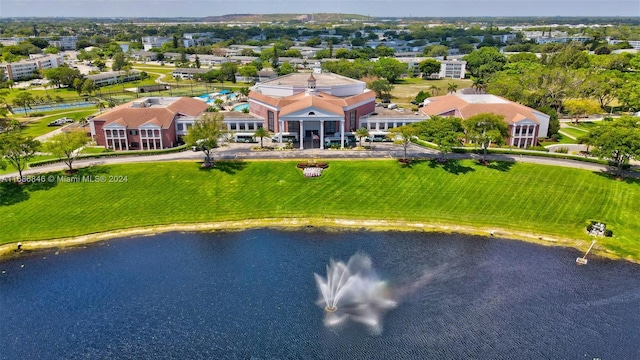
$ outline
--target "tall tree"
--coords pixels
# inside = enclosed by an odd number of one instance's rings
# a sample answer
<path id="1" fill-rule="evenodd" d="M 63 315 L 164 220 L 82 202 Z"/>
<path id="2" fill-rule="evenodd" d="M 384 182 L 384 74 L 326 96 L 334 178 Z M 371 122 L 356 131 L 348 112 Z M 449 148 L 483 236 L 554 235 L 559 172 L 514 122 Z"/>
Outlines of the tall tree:
<path id="1" fill-rule="evenodd" d="M 640 160 L 640 122 L 637 117 L 624 116 L 611 122 L 594 128 L 588 135 L 585 142 L 593 147 L 591 154 L 604 159 L 612 161 L 616 169 L 616 175 L 621 177 L 624 165 L 628 164 L 629 160 L 632 158 Z"/>
<path id="2" fill-rule="evenodd" d="M 21 92 L 17 95 L 16 96 L 13 101 L 16 106 L 23 107 L 26 116 L 27 113 L 28 115 L 28 109 L 35 101 L 33 94 L 27 91 L 23 91 L 25 92 Z"/>
<path id="3" fill-rule="evenodd" d="M 483 149 L 483 153 L 481 161 L 482 163 L 486 163 L 486 154 L 488 149 L 492 144 L 496 144 L 500 146 L 504 144 L 508 135 L 508 127 L 504 120 L 504 116 L 491 113 L 481 113 L 470 117 L 463 122 L 466 134 L 472 142 Z"/>
<path id="4" fill-rule="evenodd" d="M 407 65 L 394 58 L 381 58 L 375 62 L 372 72 L 373 74 L 386 79 L 392 84 L 396 82 L 399 77 L 407 71 Z"/>
<path id="5" fill-rule="evenodd" d="M 368 88 L 375 92 L 377 97 L 382 98 L 389 98 L 394 87 L 388 80 L 384 79 L 377 79 L 372 81 L 367 84 Z"/>
<path id="6" fill-rule="evenodd" d="M 484 78 L 493 74 L 496 72 L 501 70 L 506 62 L 506 57 L 493 47 L 482 47 L 481 49 L 475 50 L 463 58 L 467 63 L 467 68 L 471 74 L 476 77 Z"/>
<path id="7" fill-rule="evenodd" d="M 563 102 L 563 106 L 566 112 L 574 117 L 574 121 L 577 126 L 580 117 L 586 116 L 590 114 L 595 114 L 599 113 L 601 109 L 599 105 L 593 101 L 588 99 L 569 99 Z"/>
<path id="8" fill-rule="evenodd" d="M 393 128 L 389 130 L 389 136 L 393 138 L 395 143 L 400 143 L 403 147 L 404 155 L 403 159 L 405 163 L 408 161 L 407 152 L 408 146 L 411 142 L 412 138 L 417 135 L 417 128 L 412 125 L 405 125 L 399 127 Z"/>
<path id="9" fill-rule="evenodd" d="M 19 172 L 19 177 L 22 178 L 22 173 L 26 168 L 28 163 L 35 155 L 40 148 L 40 142 L 32 137 L 22 135 L 20 131 L 10 131 L 0 134 L 0 153 L 1 157 Z"/>
<path id="10" fill-rule="evenodd" d="M 89 139 L 84 131 L 71 131 L 69 132 L 63 132 L 52 137 L 44 143 L 44 147 L 45 151 L 49 152 L 58 158 L 62 158 L 64 163 L 69 167 L 68 173 L 73 173 L 73 163 L 81 154 L 85 145 L 88 143 Z"/>
<path id="11" fill-rule="evenodd" d="M 428 58 L 419 63 L 418 68 L 419 70 L 422 74 L 422 78 L 427 78 L 431 75 L 437 73 L 439 73 L 441 66 L 441 62 L 437 60 L 432 58 Z"/>
<path id="12" fill-rule="evenodd" d="M 201 119 L 195 121 L 194 125 L 189 129 L 185 137 L 185 141 L 188 145 L 201 150 L 205 155 L 205 161 L 202 167 L 211 167 L 215 166 L 212 154 L 213 149 L 217 148 L 219 139 L 225 132 L 223 129 L 224 114 L 217 112 L 204 114 Z"/>

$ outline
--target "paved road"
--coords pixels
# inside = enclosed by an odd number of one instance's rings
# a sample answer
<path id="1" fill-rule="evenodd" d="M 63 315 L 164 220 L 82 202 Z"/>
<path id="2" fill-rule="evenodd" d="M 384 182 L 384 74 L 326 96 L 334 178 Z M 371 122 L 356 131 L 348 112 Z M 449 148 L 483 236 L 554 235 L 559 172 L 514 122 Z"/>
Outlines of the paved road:
<path id="1" fill-rule="evenodd" d="M 400 158 L 404 156 L 402 146 L 388 143 L 381 143 L 375 145 L 372 151 L 317 149 L 313 149 L 281 151 L 251 151 L 252 144 L 230 144 L 217 149 L 213 152 L 214 158 L 218 160 L 298 159 L 305 160 L 314 158 L 321 159 L 369 159 Z M 83 167 L 101 165 L 149 162 L 187 160 L 192 161 L 203 160 L 203 153 L 188 150 L 182 152 L 158 155 L 138 156 L 121 156 L 109 158 L 82 159 L 74 162 L 74 167 Z M 568 167 L 600 172 L 607 171 L 608 167 L 603 165 L 572 160 L 541 157 L 501 154 L 487 155 L 487 160 L 498 161 L 524 162 L 547 165 Z M 432 159 L 438 157 L 438 151 L 411 144 L 407 152 L 408 157 L 415 159 Z M 62 162 L 25 170 L 22 175 L 31 175 L 55 171 L 65 170 L 66 166 Z M 470 154 L 449 154 L 445 157 L 452 159 L 478 159 L 480 155 Z M 17 172 L 1 175 L 0 179 L 13 178 L 17 177 Z M 629 176 L 640 177 L 640 173 L 630 171 Z"/>

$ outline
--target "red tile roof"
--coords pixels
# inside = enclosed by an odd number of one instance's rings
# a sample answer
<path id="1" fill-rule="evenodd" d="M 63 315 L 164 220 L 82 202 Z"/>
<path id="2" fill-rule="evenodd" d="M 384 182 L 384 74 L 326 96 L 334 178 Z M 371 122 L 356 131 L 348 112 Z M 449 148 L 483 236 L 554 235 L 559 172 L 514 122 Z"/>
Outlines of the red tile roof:
<path id="1" fill-rule="evenodd" d="M 210 106 L 199 100 L 183 97 L 165 106 L 153 105 L 149 107 L 131 107 L 134 101 L 117 107 L 93 118 L 92 121 L 104 121 L 104 126 L 114 123 L 131 128 L 138 128 L 142 125 L 150 123 L 160 126 L 164 129 L 168 129 L 172 126 L 174 118 L 179 114 L 196 117 L 202 113 Z M 134 102 L 140 102 L 143 100 L 137 100 Z"/>
<path id="2" fill-rule="evenodd" d="M 376 93 L 369 91 L 364 92 L 364 93 L 344 98 L 335 96 L 322 92 L 318 92 L 314 95 L 309 94 L 302 92 L 282 98 L 276 98 L 265 95 L 258 92 L 251 92 L 248 97 L 270 105 L 280 109 L 280 115 L 285 115 L 302 110 L 308 107 L 315 107 L 342 116 L 344 113 L 344 108 L 366 100 L 374 101 Z"/>
<path id="3" fill-rule="evenodd" d="M 465 95 L 461 97 L 457 95 L 447 95 L 428 98 L 427 104 L 420 110 L 428 115 L 441 115 L 454 111 L 457 116 L 465 119 L 480 113 L 492 113 L 502 115 L 506 123 L 511 124 L 527 119 L 539 124 L 539 121 L 532 108 L 516 103 L 494 95 Z"/>

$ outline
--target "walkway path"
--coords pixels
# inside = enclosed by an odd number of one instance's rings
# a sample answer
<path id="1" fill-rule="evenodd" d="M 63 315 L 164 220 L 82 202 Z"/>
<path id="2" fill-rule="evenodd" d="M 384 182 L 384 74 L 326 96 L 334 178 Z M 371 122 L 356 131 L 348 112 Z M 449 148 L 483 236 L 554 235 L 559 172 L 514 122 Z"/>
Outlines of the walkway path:
<path id="1" fill-rule="evenodd" d="M 251 147 L 256 144 L 234 144 L 216 149 L 213 154 L 215 160 L 249 160 L 270 159 L 291 160 L 295 159 L 306 160 L 314 158 L 321 159 L 383 159 L 400 158 L 404 156 L 403 146 L 387 143 L 375 144 L 373 150 L 363 151 L 359 150 L 299 149 L 283 151 L 252 151 Z M 202 152 L 195 152 L 188 150 L 182 152 L 158 155 L 130 156 L 123 156 L 104 158 L 81 159 L 74 162 L 74 167 L 82 167 L 102 165 L 165 161 L 178 161 L 182 160 L 195 161 L 203 160 L 204 156 Z M 561 166 L 599 172 L 609 171 L 609 167 L 599 164 L 565 159 L 505 154 L 491 154 L 486 156 L 486 160 L 497 161 L 523 162 L 546 165 Z M 407 156 L 414 159 L 433 159 L 439 157 L 439 151 L 412 144 L 408 147 Z M 25 170 L 22 175 L 30 175 L 64 170 L 68 167 L 61 162 Z M 447 154 L 446 159 L 478 159 L 481 155 L 471 154 Z M 0 180 L 17 176 L 17 172 L 0 176 Z M 627 175 L 640 178 L 640 172 L 628 172 Z"/>

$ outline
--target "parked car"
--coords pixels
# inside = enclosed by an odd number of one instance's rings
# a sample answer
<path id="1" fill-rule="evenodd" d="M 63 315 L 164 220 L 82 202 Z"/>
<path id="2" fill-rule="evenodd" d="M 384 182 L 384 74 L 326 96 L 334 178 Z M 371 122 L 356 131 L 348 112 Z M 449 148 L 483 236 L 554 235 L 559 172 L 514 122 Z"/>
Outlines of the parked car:
<path id="1" fill-rule="evenodd" d="M 49 125 L 46 126 L 61 126 L 67 123 L 71 123 L 75 121 L 74 120 L 69 118 L 64 117 L 53 121 L 47 124 Z"/>

